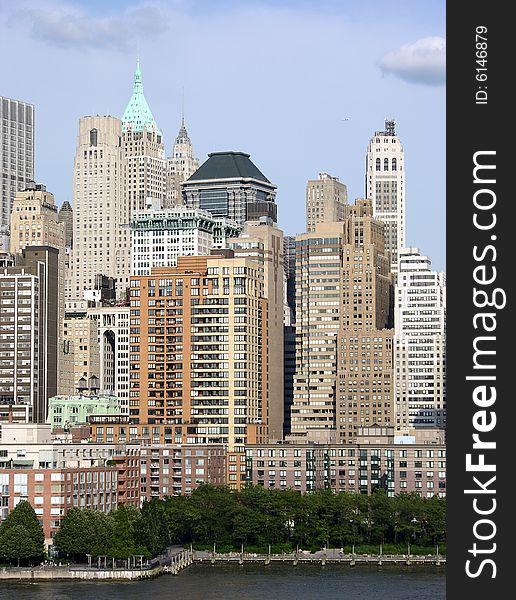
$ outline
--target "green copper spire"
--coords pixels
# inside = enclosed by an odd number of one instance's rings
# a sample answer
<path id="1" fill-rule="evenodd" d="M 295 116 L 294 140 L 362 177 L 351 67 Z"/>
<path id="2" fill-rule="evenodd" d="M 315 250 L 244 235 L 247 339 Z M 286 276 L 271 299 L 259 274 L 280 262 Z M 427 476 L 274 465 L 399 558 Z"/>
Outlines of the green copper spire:
<path id="1" fill-rule="evenodd" d="M 130 124 L 131 131 L 143 131 L 144 126 L 149 127 L 153 127 L 160 133 L 144 95 L 143 90 L 142 76 L 139 63 L 138 59 L 134 76 L 133 92 L 122 118 L 122 130 L 125 132 Z"/>

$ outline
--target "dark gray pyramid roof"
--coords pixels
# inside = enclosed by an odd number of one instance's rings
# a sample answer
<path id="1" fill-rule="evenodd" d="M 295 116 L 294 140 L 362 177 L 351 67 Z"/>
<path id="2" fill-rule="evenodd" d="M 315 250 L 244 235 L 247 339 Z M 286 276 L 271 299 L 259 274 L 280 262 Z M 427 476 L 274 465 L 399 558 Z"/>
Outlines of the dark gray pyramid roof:
<path id="1" fill-rule="evenodd" d="M 218 152 L 210 153 L 207 159 L 187 181 L 239 178 L 250 178 L 269 183 L 270 182 L 253 163 L 250 159 L 250 155 L 242 152 L 227 151 L 229 152 Z"/>

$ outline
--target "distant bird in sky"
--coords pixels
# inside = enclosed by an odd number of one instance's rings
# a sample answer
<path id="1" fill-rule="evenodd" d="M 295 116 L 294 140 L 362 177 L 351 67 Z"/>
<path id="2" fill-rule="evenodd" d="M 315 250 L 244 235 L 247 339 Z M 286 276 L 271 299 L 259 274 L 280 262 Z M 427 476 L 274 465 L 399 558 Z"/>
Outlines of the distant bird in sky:
<path id="1" fill-rule="evenodd" d="M 341 120 L 343 121 L 349 121 L 350 119 L 350 117 L 346 117 Z"/>

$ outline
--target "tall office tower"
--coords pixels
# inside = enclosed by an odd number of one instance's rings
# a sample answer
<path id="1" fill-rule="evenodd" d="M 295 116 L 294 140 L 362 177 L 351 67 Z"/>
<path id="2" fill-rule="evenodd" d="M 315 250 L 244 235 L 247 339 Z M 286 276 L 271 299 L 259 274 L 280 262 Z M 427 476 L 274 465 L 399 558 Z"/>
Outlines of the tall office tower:
<path id="1" fill-rule="evenodd" d="M 64 224 L 65 230 L 65 247 L 69 248 L 73 248 L 73 209 L 68 201 L 64 201 L 58 213 L 58 221 Z"/>
<path id="2" fill-rule="evenodd" d="M 34 178 L 34 106 L 24 102 L 0 96 L 0 122 L 2 126 L 2 144 L 0 148 L 1 175 L 0 190 L 0 249 L 9 250 L 9 243 L 10 220 L 15 194 L 19 191 L 24 190 Z"/>
<path id="3" fill-rule="evenodd" d="M 296 237 L 296 370 L 293 380 L 293 398 L 291 414 L 291 434 L 294 438 L 303 437 L 324 442 L 331 441 L 335 433 L 335 409 L 337 354 L 336 340 L 340 325 L 343 261 L 342 249 L 345 223 L 318 223 L 315 232 L 302 234 Z"/>
<path id="4" fill-rule="evenodd" d="M 347 188 L 345 184 L 339 182 L 338 178 L 323 172 L 319 174 L 318 180 L 308 180 L 306 188 L 306 232 L 313 232 L 317 224 L 323 222 L 335 222 L 343 220 L 344 212 L 344 208 L 347 204 L 348 200 Z"/>
<path id="5" fill-rule="evenodd" d="M 338 369 L 337 410 L 337 432 L 339 440 L 345 443 L 353 443 L 356 439 L 358 428 L 373 425 L 388 426 L 394 423 L 395 404 L 394 399 L 393 350 L 394 343 L 392 295 L 392 278 L 389 255 L 385 249 L 385 225 L 373 216 L 371 200 L 357 200 L 354 206 L 346 207 L 343 252 L 343 276 L 341 324 L 337 342 Z"/>
<path id="6" fill-rule="evenodd" d="M 183 205 L 181 184 L 189 178 L 199 167 L 199 161 L 194 155 L 193 146 L 186 129 L 183 116 L 181 127 L 175 141 L 172 152 L 172 156 L 167 158 L 167 170 L 166 177 L 167 181 L 166 200 L 165 206 L 168 207 Z"/>
<path id="7" fill-rule="evenodd" d="M 166 160 L 162 132 L 157 126 L 144 95 L 141 70 L 138 62 L 134 77 L 133 92 L 122 118 L 122 142 L 127 163 L 126 192 L 126 201 L 129 205 L 130 216 L 136 211 L 145 209 L 147 198 L 160 199 L 163 203 L 166 198 Z"/>
<path id="8" fill-rule="evenodd" d="M 47 415 L 47 402 L 57 391 L 58 319 L 58 250 L 51 247 L 34 246 L 25 249 L 16 258 L 16 266 L 4 267 L 0 272 L 0 326 L 2 333 L 0 340 L 0 420 L 44 423 Z"/>
<path id="9" fill-rule="evenodd" d="M 369 143 L 366 160 L 366 198 L 372 199 L 374 216 L 385 223 L 385 247 L 391 254 L 391 268 L 393 273 L 397 273 L 398 257 L 400 249 L 405 247 L 406 230 L 405 191 L 405 172 L 403 147 L 399 138 L 395 133 L 395 120 L 386 120 L 385 125 L 385 131 L 377 131 Z"/>
<path id="10" fill-rule="evenodd" d="M 60 379 L 65 365 L 63 364 L 62 325 L 65 309 L 65 283 L 68 258 L 65 248 L 65 225 L 58 221 L 58 213 L 53 194 L 47 191 L 44 185 L 30 182 L 26 190 L 16 193 L 11 215 L 11 224 L 10 249 L 13 254 L 18 254 L 25 248 L 36 246 L 48 246 L 58 249 L 58 319 L 59 323 L 58 348 L 58 379 Z"/>
<path id="11" fill-rule="evenodd" d="M 50 246 L 58 249 L 64 254 L 65 240 L 65 227 L 58 219 L 58 213 L 53 194 L 46 191 L 46 187 L 41 184 L 29 183 L 27 188 L 23 191 L 17 192 L 12 207 L 10 231 L 10 253 L 19 253 L 24 248 L 31 246 Z"/>
<path id="12" fill-rule="evenodd" d="M 131 277 L 130 396 L 129 419 L 132 424 L 172 425 L 176 436 L 181 435 L 184 443 L 224 443 L 231 452 L 243 452 L 246 444 L 267 439 L 268 389 L 267 372 L 267 302 L 264 297 L 263 278 L 255 262 L 249 258 L 233 258 L 229 250 L 213 250 L 222 254 L 203 257 L 179 257 L 177 267 L 153 269 L 151 276 Z"/>
<path id="13" fill-rule="evenodd" d="M 295 320 L 295 270 L 296 248 L 295 236 L 284 236 L 283 240 L 284 246 L 284 265 L 286 284 L 286 302 L 290 313 L 288 321 L 291 325 Z"/>
<path id="14" fill-rule="evenodd" d="M 294 395 L 291 416 L 291 432 L 293 436 L 322 440 L 329 439 L 336 433 L 347 442 L 354 432 L 357 421 L 348 421 L 348 387 L 354 390 L 358 383 L 358 357 L 363 347 L 367 354 L 367 337 L 383 338 L 392 355 L 392 332 L 386 329 L 391 324 L 391 280 L 388 257 L 384 249 L 384 225 L 373 217 L 371 201 L 357 200 L 354 206 L 346 206 L 343 222 L 317 224 L 315 232 L 296 237 L 296 331 L 296 373 L 294 377 Z M 390 362 L 369 364 L 366 377 L 360 377 L 360 388 L 369 387 L 362 400 L 364 420 L 369 417 L 369 403 L 374 388 L 381 387 L 382 401 L 378 419 L 383 423 L 387 414 L 391 419 L 394 410 L 383 397 L 392 382 L 392 356 Z M 349 350 L 348 338 L 353 338 L 353 355 L 352 362 L 345 357 Z M 382 359 L 388 352 L 382 347 Z"/>
<path id="15" fill-rule="evenodd" d="M 83 299 L 85 291 L 94 289 L 96 275 L 103 275 L 116 279 L 116 288 L 118 296 L 123 296 L 129 284 L 129 247 L 130 243 L 129 218 L 129 207 L 125 187 L 126 165 L 122 143 L 122 125 L 119 119 L 109 116 L 88 116 L 80 119 L 76 154 L 74 164 L 73 199 L 73 215 L 74 229 L 71 271 L 72 277 L 69 293 L 69 299 Z"/>
<path id="16" fill-rule="evenodd" d="M 129 414 L 129 311 L 129 305 L 111 306 L 107 305 L 103 306 L 99 302 L 97 306 L 88 308 L 88 317 L 97 322 L 98 344 L 100 356 L 100 369 L 99 375 L 101 388 L 105 393 L 114 395 L 119 399 L 123 416 Z"/>
<path id="17" fill-rule="evenodd" d="M 241 235 L 237 239 L 229 241 L 229 246 L 234 252 L 235 257 L 250 257 L 263 277 L 264 287 L 264 294 L 268 304 L 267 321 L 268 343 L 268 412 L 267 417 L 269 440 L 281 440 L 283 436 L 284 408 L 284 350 L 283 346 L 284 330 L 284 277 L 283 254 L 283 231 L 270 219 L 263 217 L 260 221 L 247 221 L 244 225 Z"/>
<path id="18" fill-rule="evenodd" d="M 277 223 L 276 186 L 269 181 L 250 159 L 250 155 L 240 152 L 212 152 L 209 157 L 189 179 L 182 184 L 184 204 L 193 208 L 199 208 L 209 211 L 214 217 L 226 217 L 235 221 L 241 228 L 245 221 L 254 221 L 263 216 L 268 217 Z"/>
<path id="19" fill-rule="evenodd" d="M 416 248 L 401 249 L 399 257 L 398 279 L 395 296 L 396 368 L 396 427 L 400 430 L 430 427 L 444 428 L 446 424 L 445 397 L 445 369 L 446 285 L 445 274 L 431 270 L 431 261 Z"/>
<path id="20" fill-rule="evenodd" d="M 193 209 L 182 206 L 165 209 L 152 208 L 134 213 L 131 220 L 131 232 L 132 236 L 131 253 L 131 275 L 149 275 L 153 267 L 176 266 L 178 256 L 193 255 L 208 255 L 212 248 L 226 248 L 228 240 L 236 237 L 240 234 L 240 229 L 235 222 L 221 217 L 216 218 L 206 211 L 199 209 Z"/>
<path id="21" fill-rule="evenodd" d="M 85 299 L 80 301 L 67 301 L 65 309 L 65 316 L 63 324 L 63 343 L 65 356 L 70 357 L 69 367 L 71 371 L 71 377 L 65 377 L 58 384 L 59 395 L 76 395 L 79 385 L 79 381 L 82 377 L 87 380 L 92 376 L 100 377 L 100 355 L 98 337 L 98 323 L 88 313 L 88 303 Z"/>

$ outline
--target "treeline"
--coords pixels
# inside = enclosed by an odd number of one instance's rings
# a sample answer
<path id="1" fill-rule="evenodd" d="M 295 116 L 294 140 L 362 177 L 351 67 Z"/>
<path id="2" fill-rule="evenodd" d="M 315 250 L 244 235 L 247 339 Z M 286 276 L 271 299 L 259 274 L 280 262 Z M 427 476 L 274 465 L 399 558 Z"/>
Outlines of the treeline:
<path id="1" fill-rule="evenodd" d="M 383 544 L 385 552 L 407 551 L 407 544 L 411 545 L 415 554 L 418 549 L 434 549 L 445 541 L 445 500 L 437 497 L 423 498 L 413 493 L 390 497 L 381 489 L 369 496 L 343 493 L 335 495 L 329 490 L 303 495 L 293 490 L 269 490 L 259 486 L 247 487 L 238 493 L 222 486 L 202 485 L 189 496 L 178 496 L 144 503 L 141 510 L 123 507 L 107 514 L 85 510 L 71 509 L 63 519 L 61 529 L 55 537 L 55 544 L 62 553 L 79 560 L 87 555 L 125 558 L 138 553 L 147 557 L 159 555 L 170 544 L 191 545 L 198 549 L 216 547 L 217 551 L 241 550 L 242 545 L 249 551 L 267 551 L 270 544 L 272 552 L 290 551 L 299 548 L 317 550 L 328 546 L 367 551 L 367 547 Z"/>

